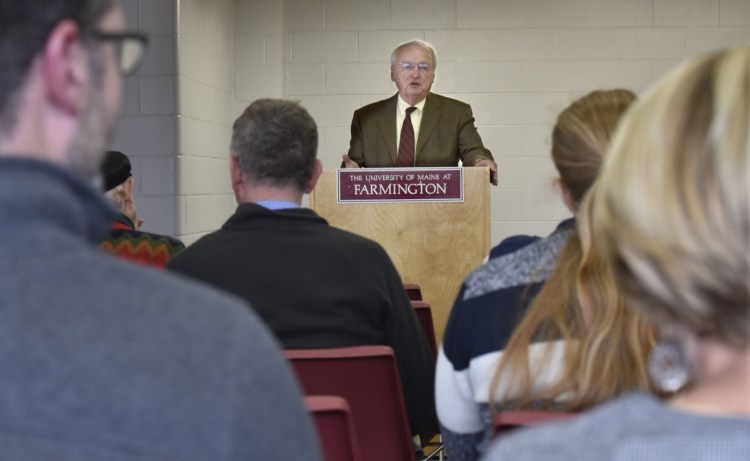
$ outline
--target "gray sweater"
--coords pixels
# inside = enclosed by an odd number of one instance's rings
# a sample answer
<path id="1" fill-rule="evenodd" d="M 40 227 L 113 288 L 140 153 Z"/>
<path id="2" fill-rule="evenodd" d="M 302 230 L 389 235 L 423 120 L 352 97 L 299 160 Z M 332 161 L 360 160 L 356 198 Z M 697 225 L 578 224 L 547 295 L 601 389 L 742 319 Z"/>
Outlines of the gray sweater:
<path id="1" fill-rule="evenodd" d="M 488 461 L 589 461 L 748 461 L 750 457 L 750 419 L 735 417 L 720 418 L 688 413 L 674 409 L 645 394 L 633 393 L 601 406 L 572 421 L 548 424 L 542 427 L 524 430 L 501 438 L 496 442 L 483 460 Z"/>
<path id="2" fill-rule="evenodd" d="M 113 214 L 98 192 L 61 169 L 39 161 L 0 158 L 0 384 L 0 461 L 99 460 L 293 460 L 305 452 L 305 459 L 320 460 L 318 444 L 294 378 L 269 333 L 241 302 L 196 283 L 120 260 L 100 251 L 95 245 L 106 233 Z"/>

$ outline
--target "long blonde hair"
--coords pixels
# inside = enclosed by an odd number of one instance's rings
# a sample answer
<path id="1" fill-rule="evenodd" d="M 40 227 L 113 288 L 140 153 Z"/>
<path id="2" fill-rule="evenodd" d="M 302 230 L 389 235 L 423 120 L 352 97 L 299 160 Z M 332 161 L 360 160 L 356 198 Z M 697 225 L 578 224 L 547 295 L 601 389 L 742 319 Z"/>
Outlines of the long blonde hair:
<path id="1" fill-rule="evenodd" d="M 594 205 L 593 215 L 595 236 L 607 257 L 612 259 L 624 292 L 633 306 L 666 323 L 677 323 L 697 336 L 710 337 L 737 348 L 750 347 L 750 44 L 688 60 L 650 91 L 625 120 L 613 143 L 612 154 L 603 171 L 602 192 Z"/>
<path id="2" fill-rule="evenodd" d="M 584 204 L 579 213 L 578 234 L 573 236 L 559 254 L 557 263 L 546 283 L 535 298 L 506 346 L 492 381 L 490 402 L 502 401 L 520 408 L 554 404 L 555 408 L 570 410 L 584 409 L 632 389 L 651 389 L 644 361 L 654 341 L 654 333 L 650 323 L 637 314 L 627 309 L 616 287 L 612 270 L 590 237 L 589 222 L 590 207 Z M 561 179 L 578 201 L 585 194 L 595 179 L 618 121 L 635 98 L 633 94 L 624 90 L 593 92 L 575 102 L 559 115 L 553 138 L 553 157 L 559 164 L 560 152 L 567 153 L 568 160 L 559 171 L 569 173 Z M 540 388 L 534 385 L 540 365 L 530 363 L 529 348 L 533 343 L 562 340 L 561 374 L 548 386 Z M 546 348 L 540 362 L 552 365 L 552 348 Z M 573 177 L 571 166 L 578 164 L 579 177 Z M 508 385 L 504 392 L 497 389 L 501 379 Z"/>

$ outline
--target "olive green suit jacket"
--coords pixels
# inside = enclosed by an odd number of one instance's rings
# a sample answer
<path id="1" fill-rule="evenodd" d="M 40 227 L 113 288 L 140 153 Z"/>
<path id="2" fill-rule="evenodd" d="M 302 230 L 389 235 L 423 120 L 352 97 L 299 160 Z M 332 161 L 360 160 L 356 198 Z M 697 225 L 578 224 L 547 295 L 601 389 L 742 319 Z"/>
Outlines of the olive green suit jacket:
<path id="1" fill-rule="evenodd" d="M 476 161 L 482 159 L 494 160 L 491 154 L 484 146 L 474 124 L 474 119 L 470 105 L 454 99 L 431 93 L 427 95 L 415 150 L 415 167 L 435 167 L 456 166 L 461 159 L 464 166 L 473 166 Z M 367 105 L 355 111 L 352 122 L 350 148 L 348 154 L 350 158 L 362 167 L 394 167 L 397 155 L 396 135 L 397 137 L 396 116 L 398 93 L 390 98 Z"/>

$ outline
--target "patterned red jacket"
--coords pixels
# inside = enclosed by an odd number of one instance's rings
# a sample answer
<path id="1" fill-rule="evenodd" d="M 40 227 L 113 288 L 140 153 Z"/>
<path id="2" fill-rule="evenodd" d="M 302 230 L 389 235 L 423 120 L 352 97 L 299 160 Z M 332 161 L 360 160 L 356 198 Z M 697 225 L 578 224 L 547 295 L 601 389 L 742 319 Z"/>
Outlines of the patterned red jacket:
<path id="1" fill-rule="evenodd" d="M 100 247 L 122 258 L 157 267 L 163 268 L 172 256 L 185 248 L 184 244 L 177 239 L 167 236 L 145 232 L 135 229 L 131 220 L 122 214 L 112 223 L 110 234 L 100 245 Z"/>

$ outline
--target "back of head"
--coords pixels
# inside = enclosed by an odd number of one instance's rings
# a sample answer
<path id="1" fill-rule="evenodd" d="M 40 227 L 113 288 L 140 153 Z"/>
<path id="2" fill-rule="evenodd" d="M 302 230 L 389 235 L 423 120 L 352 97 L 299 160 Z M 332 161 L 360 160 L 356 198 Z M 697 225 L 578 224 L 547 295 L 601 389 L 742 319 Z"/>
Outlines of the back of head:
<path id="1" fill-rule="evenodd" d="M 119 151 L 107 151 L 101 166 L 100 171 L 104 184 L 104 191 L 107 192 L 122 184 L 132 176 L 132 168 L 130 160 L 125 154 Z"/>
<path id="2" fill-rule="evenodd" d="M 107 151 L 101 166 L 100 171 L 104 186 L 105 194 L 119 211 L 126 214 L 133 221 L 135 217 L 134 206 L 132 194 L 132 167 L 129 159 L 124 153 L 117 151 Z"/>
<path id="3" fill-rule="evenodd" d="M 621 116 L 636 99 L 636 95 L 631 91 L 624 89 L 593 91 L 574 102 L 559 114 L 552 135 L 552 157 L 563 184 L 570 192 L 574 200 L 579 203 L 597 177 L 611 140 Z"/>
<path id="4" fill-rule="evenodd" d="M 277 99 L 259 99 L 252 103 L 234 122 L 230 149 L 232 154 L 237 160 L 240 170 L 249 182 L 254 184 L 278 187 L 292 187 L 299 191 L 303 190 L 312 177 L 314 169 L 318 143 L 317 127 L 314 120 L 300 104 L 293 101 Z"/>
<path id="5" fill-rule="evenodd" d="M 0 76 L 0 136 L 6 135 L 15 125 L 20 93 L 33 60 L 43 50 L 48 36 L 55 26 L 64 19 L 70 19 L 78 25 L 84 37 L 93 32 L 100 18 L 114 6 L 116 0 L 0 0 Z"/>
<path id="6" fill-rule="evenodd" d="M 613 144 L 611 156 L 606 163 L 593 211 L 594 238 L 613 261 L 624 291 L 633 304 L 660 320 L 679 323 L 697 335 L 713 337 L 725 343 L 741 347 L 750 346 L 750 44 L 687 61 L 654 87 L 626 118 Z"/>
<path id="7" fill-rule="evenodd" d="M 590 240 L 574 234 L 562 249 L 550 277 L 532 301 L 506 347 L 493 381 L 491 401 L 506 400 L 511 393 L 517 394 L 514 404 L 523 407 L 532 407 L 540 403 L 564 399 L 563 408 L 577 410 L 588 408 L 629 390 L 650 387 L 644 361 L 653 342 L 653 332 L 650 324 L 625 307 L 616 285 L 610 266 Z M 618 123 L 636 97 L 631 91 L 616 89 L 595 91 L 575 101 L 560 114 L 554 129 L 552 153 L 563 182 L 578 203 L 595 181 Z M 554 365 L 561 369 L 559 376 L 546 386 L 533 385 L 539 378 L 537 364 L 530 363 L 528 349 L 533 342 L 565 340 L 563 363 Z M 494 396 L 501 378 L 509 384 L 508 392 Z M 583 304 L 594 305 L 595 309 L 583 310 Z M 581 297 L 588 297 L 588 304 Z"/>

